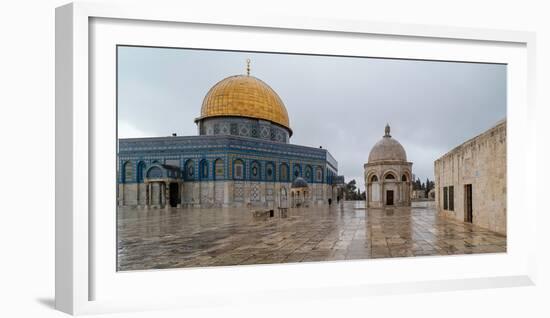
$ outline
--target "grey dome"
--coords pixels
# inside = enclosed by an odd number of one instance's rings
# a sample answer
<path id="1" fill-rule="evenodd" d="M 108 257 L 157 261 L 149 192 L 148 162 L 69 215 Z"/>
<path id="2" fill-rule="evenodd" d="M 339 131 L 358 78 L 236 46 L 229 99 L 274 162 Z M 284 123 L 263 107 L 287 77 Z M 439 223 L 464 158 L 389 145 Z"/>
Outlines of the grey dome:
<path id="1" fill-rule="evenodd" d="M 402 145 L 396 140 L 391 137 L 390 133 L 390 129 L 389 125 L 386 125 L 385 134 L 381 140 L 376 143 L 370 152 L 368 161 L 369 163 L 379 161 L 401 161 L 406 162 L 407 160 L 406 153 Z"/>
<path id="2" fill-rule="evenodd" d="M 300 177 L 298 177 L 292 182 L 291 187 L 292 188 L 303 188 L 308 187 L 308 184 L 306 180 Z"/>

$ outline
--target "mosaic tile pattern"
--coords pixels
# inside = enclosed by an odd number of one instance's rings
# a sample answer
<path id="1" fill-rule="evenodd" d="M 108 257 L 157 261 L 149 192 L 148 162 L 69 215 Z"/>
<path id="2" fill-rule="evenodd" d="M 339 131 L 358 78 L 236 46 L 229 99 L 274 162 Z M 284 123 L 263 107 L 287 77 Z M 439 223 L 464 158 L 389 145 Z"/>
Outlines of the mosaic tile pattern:
<path id="1" fill-rule="evenodd" d="M 118 270 L 131 270 L 278 263 L 305 262 L 379 258 L 506 252 L 506 237 L 473 225 L 438 216 L 432 207 L 416 205 L 411 208 L 377 209 L 364 209 L 364 202 L 346 202 L 341 206 L 289 209 L 287 218 L 254 219 L 248 209 L 205 209 L 137 210 L 121 207 L 118 216 Z"/>
<path id="2" fill-rule="evenodd" d="M 206 118 L 201 121 L 199 129 L 199 135 L 237 135 L 287 143 L 289 139 L 290 132 L 287 128 L 271 122 L 260 119 L 256 119 L 247 117 L 220 117 L 216 117 Z"/>
<path id="3" fill-rule="evenodd" d="M 267 188 L 266 191 L 266 201 L 270 202 L 274 201 L 274 192 L 273 188 Z"/>
<path id="4" fill-rule="evenodd" d="M 256 182 L 255 183 L 251 183 L 251 189 L 250 200 L 256 202 L 260 201 L 260 195 L 261 197 L 260 188 L 260 184 Z"/>
<path id="5" fill-rule="evenodd" d="M 241 182 L 235 181 L 234 186 L 234 201 L 241 202 L 244 200 L 244 182 Z"/>

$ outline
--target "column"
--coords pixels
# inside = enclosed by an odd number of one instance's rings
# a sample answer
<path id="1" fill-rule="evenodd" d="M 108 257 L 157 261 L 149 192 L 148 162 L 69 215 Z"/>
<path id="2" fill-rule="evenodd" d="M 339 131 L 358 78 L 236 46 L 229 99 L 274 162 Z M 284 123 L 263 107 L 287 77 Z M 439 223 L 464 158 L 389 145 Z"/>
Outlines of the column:
<path id="1" fill-rule="evenodd" d="M 403 191 L 403 182 L 400 182 L 399 185 L 399 201 L 403 204 L 401 205 L 405 205 L 405 199 Z"/>
<path id="2" fill-rule="evenodd" d="M 145 208 L 148 209 L 150 205 L 150 185 L 149 183 L 145 183 Z"/>
<path id="3" fill-rule="evenodd" d="M 157 195 L 159 195 L 158 199 L 159 207 L 162 207 L 162 203 L 163 187 L 163 183 L 161 182 L 157 182 L 159 190 L 159 194 Z"/>
<path id="4" fill-rule="evenodd" d="M 165 184 L 164 182 L 165 194 L 165 200 L 166 198 L 165 204 L 165 208 L 168 209 L 170 208 L 170 189 L 169 184 L 167 181 Z"/>
<path id="5" fill-rule="evenodd" d="M 149 200 L 150 206 L 153 206 L 153 185 L 154 185 L 153 183 L 149 183 Z"/>
<path id="6" fill-rule="evenodd" d="M 370 196 L 371 186 L 369 183 L 365 182 L 365 207 L 369 208 L 369 200 Z"/>
<path id="7" fill-rule="evenodd" d="M 385 203 L 384 191 L 385 189 L 385 183 L 381 181 L 379 185 L 380 189 L 380 207 L 384 207 Z"/>

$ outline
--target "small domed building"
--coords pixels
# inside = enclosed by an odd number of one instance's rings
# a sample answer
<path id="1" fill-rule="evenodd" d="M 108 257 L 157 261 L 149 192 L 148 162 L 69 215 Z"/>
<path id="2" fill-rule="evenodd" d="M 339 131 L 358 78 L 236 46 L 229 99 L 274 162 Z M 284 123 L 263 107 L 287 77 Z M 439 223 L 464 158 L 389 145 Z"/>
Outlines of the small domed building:
<path id="1" fill-rule="evenodd" d="M 405 150 L 401 144 L 390 135 L 390 126 L 386 124 L 384 137 L 374 145 L 370 152 L 368 161 L 364 166 L 364 174 L 366 189 L 366 199 L 367 207 L 381 208 L 387 206 L 410 206 L 412 185 L 411 181 L 412 173 L 412 162 L 408 162 Z"/>
<path id="2" fill-rule="evenodd" d="M 291 192 L 292 181 L 303 179 L 308 188 L 308 202 L 315 204 L 328 204 L 337 191 L 337 182 L 338 163 L 326 149 L 289 144 L 293 134 L 287 110 L 281 98 L 267 83 L 251 75 L 248 61 L 246 74 L 230 76 L 218 82 L 207 91 L 200 109 L 200 116 L 194 120 L 198 128 L 198 136 L 178 136 L 118 139 L 118 201 L 120 206 L 161 207 L 246 207 L 263 206 L 274 207 Z"/>

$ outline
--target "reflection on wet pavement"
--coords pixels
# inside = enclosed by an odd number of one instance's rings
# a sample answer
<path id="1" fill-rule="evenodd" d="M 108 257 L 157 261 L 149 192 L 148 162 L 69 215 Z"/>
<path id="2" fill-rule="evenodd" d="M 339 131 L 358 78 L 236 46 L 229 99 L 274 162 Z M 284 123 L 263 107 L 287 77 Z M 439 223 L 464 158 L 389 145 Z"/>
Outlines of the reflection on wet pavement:
<path id="1" fill-rule="evenodd" d="M 363 201 L 349 201 L 339 206 L 290 209 L 286 218 L 279 217 L 253 218 L 251 210 L 234 208 L 202 209 L 141 210 L 130 208 L 118 208 L 118 270 L 128 270 L 255 264 L 282 263 L 436 255 L 506 252 L 506 237 L 471 224 L 438 216 L 433 208 L 419 205 L 405 208 L 379 209 L 365 209 Z"/>

